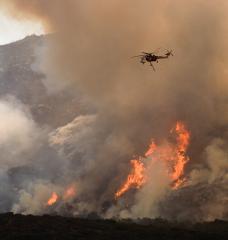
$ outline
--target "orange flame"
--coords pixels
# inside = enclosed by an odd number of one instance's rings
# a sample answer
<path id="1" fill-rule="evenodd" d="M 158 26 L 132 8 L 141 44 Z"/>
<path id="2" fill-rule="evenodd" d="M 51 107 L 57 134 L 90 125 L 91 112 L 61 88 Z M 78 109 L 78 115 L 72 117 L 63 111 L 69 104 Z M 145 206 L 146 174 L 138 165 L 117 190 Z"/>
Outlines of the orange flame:
<path id="1" fill-rule="evenodd" d="M 142 160 L 159 161 L 164 161 L 167 168 L 168 174 L 172 183 L 172 188 L 176 189 L 182 185 L 184 181 L 183 175 L 185 164 L 190 160 L 186 155 L 186 151 L 188 147 L 190 139 L 190 134 L 182 122 L 178 121 L 175 126 L 171 131 L 171 134 L 175 134 L 175 138 L 176 142 L 175 144 L 169 142 L 160 146 L 156 145 L 154 141 L 152 141 L 148 149 L 145 154 L 144 153 L 145 158 L 139 158 L 139 160 L 131 160 L 132 167 L 132 171 L 128 176 L 126 181 L 120 189 L 116 192 L 115 197 L 118 198 L 126 192 L 132 187 L 139 188 L 146 182 L 145 169 L 144 162 L 143 164 Z"/>
<path id="2" fill-rule="evenodd" d="M 174 186 L 174 188 L 178 188 L 181 184 L 183 181 L 184 180 L 179 178 L 183 175 L 184 166 L 189 160 L 189 159 L 186 155 L 186 151 L 188 147 L 190 139 L 190 134 L 186 129 L 183 123 L 179 122 L 177 122 L 176 126 L 175 131 L 177 135 L 176 139 L 177 143 L 177 146 L 175 150 L 176 154 L 176 161 L 175 163 L 173 172 L 171 178 L 172 176 L 173 181 L 175 181 Z"/>
<path id="3" fill-rule="evenodd" d="M 132 187 L 139 188 L 145 183 L 144 171 L 145 171 L 144 165 L 142 161 L 137 159 L 135 160 L 131 160 L 132 169 L 130 174 L 129 174 L 127 179 L 126 181 L 120 189 L 116 192 L 115 197 L 117 198 L 124 194 L 127 191 Z"/>
<path id="4" fill-rule="evenodd" d="M 52 195 L 47 202 L 47 205 L 50 206 L 57 202 L 58 198 L 58 196 L 55 191 L 54 193 L 53 191 Z"/>

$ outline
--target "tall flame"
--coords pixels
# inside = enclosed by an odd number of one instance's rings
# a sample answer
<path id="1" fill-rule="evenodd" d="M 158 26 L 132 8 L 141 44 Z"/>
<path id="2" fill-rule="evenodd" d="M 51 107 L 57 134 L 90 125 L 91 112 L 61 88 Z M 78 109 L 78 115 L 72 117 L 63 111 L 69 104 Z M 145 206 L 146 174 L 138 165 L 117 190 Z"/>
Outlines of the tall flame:
<path id="1" fill-rule="evenodd" d="M 115 194 L 116 199 L 121 196 L 131 188 L 139 188 L 145 183 L 147 178 L 145 175 L 146 171 L 146 161 L 164 161 L 171 183 L 173 189 L 176 189 L 180 187 L 184 181 L 183 175 L 185 164 L 190 160 L 186 155 L 186 151 L 188 147 L 190 139 L 190 134 L 182 122 L 178 121 L 175 126 L 170 132 L 175 135 L 175 143 L 165 141 L 165 144 L 158 146 L 153 140 L 149 146 L 148 150 L 145 152 L 144 157 L 145 158 L 141 157 L 135 160 L 131 160 L 132 169 L 125 182 Z"/>
<path id="2" fill-rule="evenodd" d="M 177 143 L 176 150 L 175 148 L 176 156 L 176 161 L 174 165 L 174 169 L 172 174 L 172 178 L 174 182 L 175 180 L 174 187 L 174 188 L 178 188 L 181 184 L 183 181 L 183 180 L 179 178 L 183 175 L 183 172 L 185 164 L 189 161 L 189 159 L 186 155 L 186 151 L 188 147 L 190 139 L 190 134 L 186 129 L 183 123 L 181 122 L 177 122 L 175 129 L 175 131 L 177 135 L 176 139 Z"/>
<path id="3" fill-rule="evenodd" d="M 130 174 L 128 176 L 126 181 L 120 189 L 116 192 L 115 197 L 117 198 L 124 194 L 127 191 L 132 187 L 139 188 L 145 183 L 145 179 L 144 172 L 145 170 L 143 162 L 139 159 L 134 159 L 136 160 L 131 160 L 132 169 Z"/>
<path id="4" fill-rule="evenodd" d="M 50 206 L 57 202 L 58 198 L 58 196 L 56 192 L 53 192 L 51 196 L 47 202 L 47 205 Z"/>

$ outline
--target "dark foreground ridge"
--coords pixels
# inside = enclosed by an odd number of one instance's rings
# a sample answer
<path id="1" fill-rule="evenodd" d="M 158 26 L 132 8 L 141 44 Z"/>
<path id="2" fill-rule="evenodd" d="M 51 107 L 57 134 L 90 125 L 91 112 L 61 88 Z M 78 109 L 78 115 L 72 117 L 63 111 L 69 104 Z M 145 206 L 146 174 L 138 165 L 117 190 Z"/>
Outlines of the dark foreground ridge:
<path id="1" fill-rule="evenodd" d="M 213 222 L 193 224 L 188 223 L 174 223 L 159 219 L 155 220 L 144 219 L 140 220 L 136 223 L 130 220 L 115 221 L 113 220 L 89 219 L 70 218 L 66 217 L 45 215 L 43 216 L 34 216 L 30 215 L 26 216 L 10 213 L 0 214 L 0 239 L 18 239 L 16 240 L 25 239 L 72 239 L 121 239 L 125 240 L 130 239 L 138 239 L 142 240 L 147 239 L 162 239 L 166 240 L 179 239 L 185 240 L 194 239 L 216 240 L 217 239 L 222 240 L 228 239 L 228 222 L 226 221 L 217 220 Z"/>

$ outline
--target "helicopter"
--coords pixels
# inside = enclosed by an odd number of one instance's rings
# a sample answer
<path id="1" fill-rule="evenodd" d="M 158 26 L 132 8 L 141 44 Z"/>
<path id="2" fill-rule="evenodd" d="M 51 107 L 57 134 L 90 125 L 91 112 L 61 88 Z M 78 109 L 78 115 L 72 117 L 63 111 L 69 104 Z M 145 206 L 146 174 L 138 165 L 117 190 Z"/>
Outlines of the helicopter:
<path id="1" fill-rule="evenodd" d="M 164 56 L 159 55 L 155 55 L 155 54 L 158 50 L 155 51 L 150 53 L 146 52 L 142 52 L 142 54 L 135 56 L 131 57 L 133 58 L 138 57 L 140 58 L 140 63 L 145 64 L 147 62 L 149 62 L 150 65 L 153 69 L 155 72 L 155 68 L 153 64 L 151 63 L 153 62 L 157 62 L 158 64 L 158 59 L 166 59 L 170 57 L 171 56 L 173 56 L 172 50 L 167 50 L 167 51 Z"/>

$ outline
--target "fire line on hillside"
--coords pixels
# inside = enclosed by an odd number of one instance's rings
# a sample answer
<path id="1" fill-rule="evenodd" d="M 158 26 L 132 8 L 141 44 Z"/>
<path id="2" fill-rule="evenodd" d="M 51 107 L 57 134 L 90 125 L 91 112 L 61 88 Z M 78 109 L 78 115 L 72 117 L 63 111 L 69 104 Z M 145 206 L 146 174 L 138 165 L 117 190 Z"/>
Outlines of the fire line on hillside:
<path id="1" fill-rule="evenodd" d="M 183 176 L 185 164 L 189 161 L 189 157 L 185 154 L 188 147 L 190 140 L 190 133 L 187 129 L 183 122 L 178 121 L 173 129 L 171 129 L 170 134 L 175 136 L 175 143 L 167 142 L 163 145 L 157 145 L 153 139 L 151 143 L 143 157 L 139 157 L 136 159 L 130 161 L 132 169 L 126 180 L 118 190 L 115 194 L 115 198 L 119 198 L 130 189 L 133 188 L 139 189 L 147 182 L 146 169 L 146 164 L 149 162 L 164 161 L 170 181 L 173 189 L 177 189 L 181 187 L 185 181 L 185 179 Z"/>
<path id="2" fill-rule="evenodd" d="M 164 163 L 166 168 L 167 174 L 170 180 L 170 185 L 173 190 L 177 189 L 183 186 L 186 180 L 184 176 L 184 168 L 186 164 L 189 160 L 189 158 L 186 154 L 187 149 L 189 145 L 190 139 L 190 133 L 187 129 L 183 122 L 178 121 L 175 125 L 170 131 L 170 135 L 174 137 L 175 141 L 164 141 L 164 143 L 158 145 L 153 139 L 144 155 L 130 161 L 131 167 L 130 173 L 125 181 L 115 193 L 115 200 L 121 197 L 132 188 L 139 189 L 144 186 L 147 182 L 148 177 L 147 174 L 147 170 L 148 164 L 159 161 Z M 63 201 L 67 201 L 68 199 L 76 197 L 76 189 L 74 185 L 70 185 L 65 191 L 61 197 L 54 191 L 47 202 L 47 206 L 51 206 L 61 199 Z"/>

